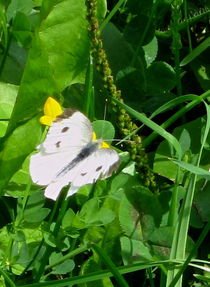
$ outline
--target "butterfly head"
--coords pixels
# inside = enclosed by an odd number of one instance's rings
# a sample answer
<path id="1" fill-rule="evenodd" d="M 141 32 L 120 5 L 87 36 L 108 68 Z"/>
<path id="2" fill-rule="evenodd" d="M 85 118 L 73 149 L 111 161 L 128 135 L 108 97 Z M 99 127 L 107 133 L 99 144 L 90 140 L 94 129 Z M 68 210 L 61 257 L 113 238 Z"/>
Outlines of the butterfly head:
<path id="1" fill-rule="evenodd" d="M 109 144 L 101 140 L 97 139 L 96 134 L 97 133 L 93 132 L 92 137 L 92 141 L 98 141 L 99 143 L 99 148 L 110 148 Z"/>

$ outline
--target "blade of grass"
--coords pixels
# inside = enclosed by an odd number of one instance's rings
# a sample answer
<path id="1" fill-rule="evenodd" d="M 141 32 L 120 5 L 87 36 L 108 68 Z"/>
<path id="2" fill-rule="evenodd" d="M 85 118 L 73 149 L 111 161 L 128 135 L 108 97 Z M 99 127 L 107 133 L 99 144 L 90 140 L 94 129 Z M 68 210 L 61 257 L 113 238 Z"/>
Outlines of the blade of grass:
<path id="1" fill-rule="evenodd" d="M 206 39 L 199 45 L 190 53 L 181 61 L 180 65 L 181 67 L 186 65 L 190 63 L 192 61 L 197 57 L 210 46 L 210 37 L 209 37 Z"/>
<path id="2" fill-rule="evenodd" d="M 123 4 L 123 3 L 127 1 L 128 0 L 119 0 L 118 2 L 110 12 L 103 22 L 100 27 L 101 30 L 103 30 L 105 26 L 109 23 L 112 18 L 116 13 L 118 10 Z"/>
<path id="3" fill-rule="evenodd" d="M 93 83 L 93 63 L 92 58 L 90 55 L 89 63 L 87 69 L 85 81 L 84 94 L 84 99 L 85 97 L 83 109 L 86 115 L 88 115 L 92 120 L 94 117 L 94 106 L 95 108 L 94 100 Z"/>
<path id="4" fill-rule="evenodd" d="M 110 258 L 106 253 L 106 252 L 96 245 L 92 245 L 94 246 L 92 247 L 99 256 L 100 258 L 112 273 L 117 282 L 118 282 L 119 286 L 125 287 L 129 287 L 129 286 L 125 280 L 120 273 L 118 269 L 114 264 Z"/>
<path id="5" fill-rule="evenodd" d="M 7 274 L 4 270 L 3 272 L 3 269 L 0 268 L 0 273 L 4 279 L 6 283 L 7 282 L 8 283 L 7 286 L 14 287 L 16 287 L 16 285 Z"/>
<path id="6" fill-rule="evenodd" d="M 186 191 L 186 195 L 183 202 L 177 224 L 175 230 L 172 246 L 170 258 L 171 260 L 175 259 L 182 260 L 185 258 L 186 250 L 187 237 L 191 212 L 192 205 L 195 189 L 197 178 L 196 174 L 191 177 L 188 188 Z M 202 154 L 205 143 L 210 129 L 210 109 L 208 105 L 204 102 L 206 108 L 207 114 L 207 120 L 203 137 L 197 163 L 197 167 L 199 167 Z M 179 271 L 177 270 L 169 270 L 167 277 L 167 282 L 166 286 L 169 287 L 171 283 L 177 275 Z M 178 287 L 182 287 L 182 273 L 179 273 L 179 277 L 174 286 Z"/>
<path id="7" fill-rule="evenodd" d="M 110 271 L 106 270 L 102 270 L 102 271 L 93 272 L 89 274 L 86 275 L 76 276 L 72 278 L 68 278 L 61 280 L 48 281 L 48 282 L 35 283 L 23 285 L 20 287 L 46 287 L 50 286 L 57 287 L 63 287 L 69 285 L 73 285 L 85 283 L 94 281 L 102 279 L 106 277 L 112 277 L 113 275 Z M 141 270 L 158 266 L 164 264 L 179 264 L 182 262 L 169 262 L 169 260 L 164 260 L 166 261 L 155 261 L 146 263 L 144 262 L 136 263 L 134 264 L 121 267 L 118 268 L 120 274 L 125 274 Z"/>
<path id="8" fill-rule="evenodd" d="M 156 116 L 169 110 L 177 106 L 177 105 L 182 103 L 188 101 L 198 100 L 200 102 L 202 101 L 199 96 L 191 94 L 189 95 L 181 96 L 170 101 L 160 107 L 154 112 L 152 114 L 149 118 L 152 119 Z M 118 144 L 120 144 L 125 140 L 129 139 L 130 137 L 131 136 L 141 130 L 141 128 L 145 125 L 143 124 L 139 127 L 129 135 L 122 139 Z M 157 135 L 155 132 L 150 135 L 156 134 L 157 137 Z M 144 144 L 146 140 L 144 140 L 143 142 L 143 146 Z M 164 126 L 162 125 L 161 125 L 162 127 Z"/>
<path id="9" fill-rule="evenodd" d="M 172 159 L 173 162 L 182 168 L 188 170 L 186 171 L 190 171 L 190 172 L 199 176 L 208 180 L 210 180 L 210 172 L 206 170 L 199 167 L 193 165 L 189 163 L 175 160 Z"/>
<path id="10" fill-rule="evenodd" d="M 131 108 L 125 104 L 115 100 L 117 104 L 123 108 L 131 115 L 153 130 L 168 141 L 174 148 L 176 150 L 178 158 L 179 157 L 181 157 L 181 147 L 177 139 L 160 126 L 151 120 L 141 113 L 138 112 Z"/>
<path id="11" fill-rule="evenodd" d="M 190 262 L 192 258 L 196 253 L 196 252 L 202 243 L 203 241 L 206 237 L 210 229 L 210 222 L 208 222 L 205 227 L 202 231 L 197 241 L 193 247 L 184 263 L 174 278 L 169 286 L 170 287 L 174 287 L 177 282 L 178 281 L 180 277 L 184 272 Z"/>
<path id="12" fill-rule="evenodd" d="M 173 115 L 166 121 L 160 126 L 165 129 L 167 128 L 189 111 L 199 104 L 201 103 L 201 101 L 209 97 L 210 95 L 210 91 L 208 91 L 204 93 L 196 99 L 186 105 Z M 142 145 L 145 149 L 149 144 L 150 146 L 151 142 L 159 135 L 155 132 L 154 132 L 143 141 Z"/>
<path id="13" fill-rule="evenodd" d="M 196 100 L 200 102 L 202 102 L 201 101 L 200 97 L 196 95 L 191 94 L 189 95 L 181 96 L 174 99 L 166 103 L 160 107 L 154 112 L 152 114 L 150 118 L 151 119 L 158 115 L 167 111 L 175 107 L 180 104 L 184 103 L 184 102 Z"/>

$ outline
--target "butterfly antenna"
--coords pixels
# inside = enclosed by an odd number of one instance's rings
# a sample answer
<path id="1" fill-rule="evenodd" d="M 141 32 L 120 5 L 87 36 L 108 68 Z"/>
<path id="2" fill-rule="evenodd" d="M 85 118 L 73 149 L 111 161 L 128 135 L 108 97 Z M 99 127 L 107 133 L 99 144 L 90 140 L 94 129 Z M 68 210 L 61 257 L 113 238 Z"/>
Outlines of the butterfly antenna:
<path id="1" fill-rule="evenodd" d="M 107 108 L 108 99 L 106 97 L 105 101 L 105 105 L 103 118 L 104 122 L 106 118 Z M 102 132 L 101 133 L 103 139 L 103 137 L 105 124 L 103 122 L 102 128 Z"/>
<path id="2" fill-rule="evenodd" d="M 104 115 L 103 120 L 106 120 L 107 107 L 108 99 L 106 97 L 105 102 Z"/>

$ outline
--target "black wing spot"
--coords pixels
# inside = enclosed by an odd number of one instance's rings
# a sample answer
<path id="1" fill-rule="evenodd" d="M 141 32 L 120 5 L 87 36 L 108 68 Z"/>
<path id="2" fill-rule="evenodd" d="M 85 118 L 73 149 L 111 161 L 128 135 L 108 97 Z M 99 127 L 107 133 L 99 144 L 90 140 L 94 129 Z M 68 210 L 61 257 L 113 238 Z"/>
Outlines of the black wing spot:
<path id="1" fill-rule="evenodd" d="M 60 147 L 60 145 L 61 141 L 59 141 L 54 145 L 58 148 Z"/>
<path id="2" fill-rule="evenodd" d="M 100 166 L 96 168 L 96 172 L 102 169 L 102 166 Z"/>
<path id="3" fill-rule="evenodd" d="M 63 133 L 69 130 L 69 127 L 65 127 L 60 131 Z"/>
<path id="4" fill-rule="evenodd" d="M 81 176 L 84 176 L 88 173 L 81 173 Z"/>

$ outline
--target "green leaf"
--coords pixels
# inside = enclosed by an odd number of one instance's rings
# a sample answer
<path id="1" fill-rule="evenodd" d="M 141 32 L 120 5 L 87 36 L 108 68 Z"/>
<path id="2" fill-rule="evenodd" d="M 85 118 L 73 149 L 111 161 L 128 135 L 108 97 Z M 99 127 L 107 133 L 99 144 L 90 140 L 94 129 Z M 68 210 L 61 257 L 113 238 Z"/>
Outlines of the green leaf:
<path id="1" fill-rule="evenodd" d="M 47 217 L 50 212 L 50 209 L 48 208 L 42 208 L 37 212 L 25 212 L 24 215 L 24 221 L 27 223 L 37 223 L 41 222 Z"/>
<path id="2" fill-rule="evenodd" d="M 132 237 L 132 239 L 137 240 L 143 240 L 143 237 L 141 225 L 139 216 L 139 212 L 134 208 L 132 204 L 127 198 L 124 194 L 120 202 L 119 215 L 119 217 L 120 225 L 125 235 L 129 237 Z"/>
<path id="3" fill-rule="evenodd" d="M 0 95 L 1 93 L 0 102 L 0 137 L 4 136 L 8 123 L 9 120 L 14 106 L 18 90 L 18 87 L 14 85 L 7 83 L 0 82 Z M 3 120 L 8 120 L 6 121 L 1 121 Z"/>
<path id="4" fill-rule="evenodd" d="M 153 166 L 153 171 L 160 175 L 165 177 L 173 181 L 175 181 L 177 174 L 178 169 L 176 165 L 171 160 L 170 162 L 169 157 L 171 157 L 171 151 L 170 147 L 167 142 L 168 141 L 163 141 L 158 147 L 156 151 Z"/>
<path id="5" fill-rule="evenodd" d="M 0 175 L 1 173 L 0 182 L 0 190 L 6 186 L 12 176 L 20 167 L 24 161 L 27 156 L 34 150 L 34 148 L 40 140 L 41 136 L 41 125 L 37 123 L 37 118 L 34 118 L 26 123 L 16 128 L 6 140 L 3 145 L 3 148 L 0 154 Z"/>
<path id="6" fill-rule="evenodd" d="M 54 266 L 51 273 L 54 274 L 65 274 L 70 272 L 74 269 L 75 265 L 73 260 L 72 259 L 68 259 L 63 262 L 59 264 Z M 59 253 L 53 252 L 50 257 L 49 260 L 50 265 L 52 265 L 56 264 L 56 262 L 61 260 L 63 256 L 62 253 Z"/>
<path id="7" fill-rule="evenodd" d="M 190 135 L 188 131 L 185 129 L 184 128 L 180 136 L 180 140 L 179 141 L 182 148 L 182 151 L 183 155 L 190 149 L 191 141 Z"/>
<path id="8" fill-rule="evenodd" d="M 120 238 L 120 239 L 122 254 L 123 261 L 125 265 L 134 263 L 140 261 L 150 261 L 152 260 L 152 256 L 148 247 L 142 242 L 138 240 L 133 239 L 124 236 Z"/>
<path id="9" fill-rule="evenodd" d="M 13 28 L 12 32 L 16 39 L 18 43 L 24 47 L 29 47 L 32 37 L 31 26 L 30 22 L 28 18 L 25 14 L 18 12 L 15 17 L 13 23 Z"/>
<path id="10" fill-rule="evenodd" d="M 109 140 L 111 144 L 112 139 L 114 139 L 115 131 L 115 129 L 111 122 L 103 120 L 97 120 L 92 123 L 93 129 L 95 132 L 98 139 Z"/>
<path id="11" fill-rule="evenodd" d="M 116 76 L 117 85 L 122 92 L 122 95 L 125 100 L 135 106 L 136 100 L 137 100 L 136 95 L 141 93 L 142 97 L 144 97 L 145 91 L 145 87 L 144 83 L 145 79 L 144 71 L 141 70 L 130 66 L 127 66 L 126 68 L 119 71 Z"/>
<path id="12" fill-rule="evenodd" d="M 28 57 L 21 83 L 17 100 L 13 113 L 12 119 L 10 123 L 10 131 L 22 119 L 31 117 L 36 113 L 40 112 L 48 96 L 58 94 L 68 86 L 74 83 L 80 83 L 84 82 L 86 66 L 89 52 L 89 42 L 87 33 L 86 12 L 86 8 L 83 0 L 74 1 L 74 0 L 64 1 L 57 0 L 45 7 L 46 16 L 43 12 L 43 17 L 40 22 L 40 26 L 34 35 L 31 48 Z"/>
<path id="13" fill-rule="evenodd" d="M 153 39 L 155 30 L 154 28 L 153 21 L 151 21 L 151 17 L 144 14 L 142 14 L 135 17 L 129 22 L 125 28 L 124 32 L 124 36 L 129 43 L 135 47 L 141 46 L 147 44 Z"/>
<path id="14" fill-rule="evenodd" d="M 210 181 L 207 182 L 207 184 L 204 180 L 200 180 L 197 185 L 197 192 L 193 200 L 194 214 L 194 220 L 193 222 L 191 218 L 191 223 L 195 224 L 195 220 L 199 223 L 199 227 L 202 227 L 203 223 L 204 222 L 208 222 L 210 219 L 210 210 L 209 206 L 210 190 Z"/>
<path id="15" fill-rule="evenodd" d="M 175 87 L 176 81 L 176 75 L 174 70 L 170 65 L 165 62 L 154 62 L 148 67 L 147 72 L 147 88 L 150 94 L 154 93 L 154 91 L 169 91 L 173 88 Z"/>
<path id="16" fill-rule="evenodd" d="M 147 66 L 149 66 L 155 59 L 157 55 L 158 49 L 158 44 L 157 39 L 155 36 L 147 45 L 143 46 L 143 49 L 145 53 L 145 59 L 147 63 Z"/>
<path id="17" fill-rule="evenodd" d="M 115 215 L 113 211 L 107 208 L 101 207 L 101 209 L 99 205 L 99 201 L 97 198 L 93 198 L 89 200 L 83 205 L 83 206 L 79 215 L 80 215 L 81 220 L 83 220 L 86 226 L 98 226 L 107 224 L 113 221 L 115 217 Z"/>
<path id="18" fill-rule="evenodd" d="M 9 22 L 14 16 L 15 16 L 17 12 L 21 12 L 27 15 L 29 15 L 31 13 L 33 6 L 33 1 L 31 0 L 26 0 L 28 1 L 22 0 L 12 0 L 8 7 L 7 12 L 7 18 Z"/>

